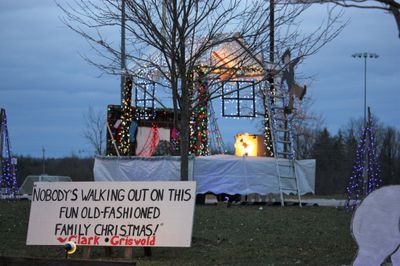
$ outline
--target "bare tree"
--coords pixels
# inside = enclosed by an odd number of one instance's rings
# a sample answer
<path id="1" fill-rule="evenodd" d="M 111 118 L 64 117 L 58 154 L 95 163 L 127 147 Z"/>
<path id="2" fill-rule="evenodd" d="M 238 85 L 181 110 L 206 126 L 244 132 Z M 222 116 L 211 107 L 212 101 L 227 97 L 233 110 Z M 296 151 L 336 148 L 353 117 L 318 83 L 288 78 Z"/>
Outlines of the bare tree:
<path id="1" fill-rule="evenodd" d="M 360 141 L 361 135 L 365 126 L 362 117 L 358 117 L 360 118 L 352 118 L 343 126 L 340 129 L 343 134 L 345 138 L 353 138 L 358 142 Z M 373 128 L 374 133 L 376 137 L 377 142 L 376 144 L 378 148 L 379 149 L 381 145 L 381 140 L 382 140 L 385 133 L 384 132 L 384 127 L 382 123 L 379 119 L 378 117 L 373 114 L 371 114 L 371 128 Z"/>
<path id="2" fill-rule="evenodd" d="M 312 3 L 333 3 L 340 6 L 348 8 L 355 8 L 366 9 L 370 10 L 373 9 L 386 11 L 394 17 L 397 26 L 399 37 L 400 39 L 400 2 L 395 0 L 299 0 L 296 2 L 309 4 Z"/>
<path id="3" fill-rule="evenodd" d="M 381 166 L 382 174 L 383 179 L 386 184 L 399 184 L 398 175 L 400 169 L 398 162 L 400 158 L 400 134 L 396 128 L 388 126 L 384 129 L 384 133 L 379 157 L 380 157 Z"/>
<path id="4" fill-rule="evenodd" d="M 83 131 L 83 136 L 93 148 L 95 152 L 95 155 L 103 155 L 104 151 L 104 147 L 106 132 L 106 121 L 104 112 L 100 111 L 97 112 L 90 106 L 86 114 L 84 114 L 85 127 Z"/>
<path id="5" fill-rule="evenodd" d="M 323 123 L 323 119 L 321 115 L 316 114 L 310 111 L 313 101 L 310 97 L 306 97 L 303 102 L 297 105 L 297 109 L 293 116 L 293 121 L 292 126 L 295 133 L 294 136 L 294 141 L 296 149 L 296 157 L 300 159 L 307 159 L 312 157 L 312 149 L 314 145 L 317 138 L 318 133 L 322 130 Z"/>
<path id="6" fill-rule="evenodd" d="M 126 0 L 126 29 L 129 34 L 130 47 L 131 51 L 127 56 L 127 61 L 130 61 L 134 69 L 130 69 L 129 74 L 143 78 L 143 71 L 150 67 L 166 81 L 171 90 L 172 94 L 175 117 L 180 109 L 180 123 L 181 179 L 188 180 L 189 122 L 191 110 L 191 96 L 195 69 L 206 52 L 219 44 L 239 38 L 254 40 L 261 35 L 266 25 L 261 6 L 255 0 L 253 5 L 246 5 L 240 1 L 207 0 L 203 1 L 158 1 L 154 0 L 130 1 Z M 99 5 L 97 1 L 75 1 L 76 7 L 70 6 L 68 10 L 62 7 L 68 18 L 74 22 L 78 22 L 80 26 L 69 26 L 91 42 L 93 49 L 105 55 L 98 47 L 102 48 L 108 52 L 107 58 L 111 60 L 109 65 L 94 63 L 106 72 L 121 74 L 118 70 L 119 49 L 105 40 L 98 30 L 95 35 L 88 33 L 87 29 L 105 27 L 120 24 L 120 1 L 103 0 Z M 221 33 L 233 31 L 240 32 L 236 35 Z M 86 30 L 82 30 L 81 26 L 86 26 Z"/>
<path id="7" fill-rule="evenodd" d="M 268 38 L 269 22 L 269 7 L 264 1 L 218 0 L 189 0 L 183 1 L 173 0 L 169 1 L 149 0 L 126 0 L 125 25 L 127 33 L 127 52 L 126 56 L 128 71 L 120 68 L 121 53 L 119 48 L 106 33 L 121 25 L 121 1 L 109 0 L 93 1 L 75 0 L 73 5 L 59 6 L 66 13 L 65 24 L 90 42 L 91 47 L 106 61 L 93 60 L 87 57 L 85 59 L 107 73 L 121 75 L 127 72 L 135 78 L 156 80 L 159 84 L 168 88 L 172 96 L 175 118 L 180 112 L 180 121 L 175 122 L 180 131 L 181 180 L 188 180 L 189 125 L 191 112 L 197 105 L 194 85 L 200 70 L 213 77 L 211 81 L 221 80 L 216 76 L 223 77 L 226 82 L 243 69 L 248 61 L 256 61 L 262 69 L 266 70 L 267 62 L 258 58 L 263 58 Z M 297 32 L 286 35 L 277 43 L 294 48 L 301 57 L 314 53 L 327 42 L 332 40 L 342 29 L 333 27 L 338 18 L 330 15 L 327 23 L 305 37 L 301 37 Z M 281 5 L 278 11 L 281 15 L 275 21 L 275 27 L 291 24 L 309 5 Z M 209 58 L 213 50 L 224 44 L 229 45 L 233 43 L 239 43 L 243 49 L 231 51 L 224 55 L 224 59 L 216 63 Z M 207 95 L 211 99 L 213 94 L 218 94 L 219 90 L 216 88 Z M 233 61 L 235 66 L 230 66 Z"/>
<path id="8" fill-rule="evenodd" d="M 337 4 L 344 7 L 355 7 L 365 9 L 376 9 L 385 11 L 393 15 L 394 18 L 397 26 L 399 37 L 400 39 L 400 2 L 393 0 L 374 0 L 375 4 L 370 4 L 370 1 L 362 0 L 352 0 L 350 1 L 335 1 L 333 2 Z"/>

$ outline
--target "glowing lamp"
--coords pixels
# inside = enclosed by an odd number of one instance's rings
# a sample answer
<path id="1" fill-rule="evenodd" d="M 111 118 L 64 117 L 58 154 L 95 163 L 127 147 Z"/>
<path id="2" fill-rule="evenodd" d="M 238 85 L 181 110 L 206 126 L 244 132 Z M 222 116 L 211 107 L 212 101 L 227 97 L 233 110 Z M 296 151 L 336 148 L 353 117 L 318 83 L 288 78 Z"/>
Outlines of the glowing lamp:
<path id="1" fill-rule="evenodd" d="M 64 247 L 66 254 L 66 255 L 70 255 L 74 253 L 75 253 L 75 252 L 77 248 L 76 244 L 75 243 L 75 242 L 70 241 L 66 243 L 65 243 Z"/>
<path id="2" fill-rule="evenodd" d="M 235 137 L 236 140 L 235 145 L 235 155 L 238 156 L 265 156 L 265 148 L 264 144 L 263 137 L 262 135 L 257 135 L 246 133 L 242 134 L 237 134 Z"/>

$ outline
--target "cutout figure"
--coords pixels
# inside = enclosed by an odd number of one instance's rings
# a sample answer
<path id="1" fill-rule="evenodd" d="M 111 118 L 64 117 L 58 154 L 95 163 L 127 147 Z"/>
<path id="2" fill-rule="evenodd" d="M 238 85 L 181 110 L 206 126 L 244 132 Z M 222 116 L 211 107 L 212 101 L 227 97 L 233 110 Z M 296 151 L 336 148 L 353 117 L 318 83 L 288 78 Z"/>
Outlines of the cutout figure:
<path id="1" fill-rule="evenodd" d="M 295 78 L 294 70 L 295 66 L 299 63 L 300 59 L 301 58 L 296 58 L 295 60 L 291 61 L 291 54 L 289 49 L 287 49 L 284 53 L 282 57 L 282 61 L 285 67 L 283 71 L 283 73 L 282 82 L 286 81 L 287 87 L 288 85 L 289 102 L 287 107 L 286 108 L 286 113 L 291 113 L 294 107 L 294 97 L 296 97 L 300 100 L 302 100 L 305 94 L 307 89 L 305 85 L 302 87 L 296 83 Z"/>
<path id="2" fill-rule="evenodd" d="M 394 186 L 387 186 L 374 191 L 365 198 L 355 212 L 352 221 L 352 232 L 359 248 L 357 255 L 352 266 L 378 266 L 382 264 L 386 258 L 390 256 L 392 261 L 393 266 L 400 266 L 400 252 L 399 248 L 400 242 L 400 185 Z"/>

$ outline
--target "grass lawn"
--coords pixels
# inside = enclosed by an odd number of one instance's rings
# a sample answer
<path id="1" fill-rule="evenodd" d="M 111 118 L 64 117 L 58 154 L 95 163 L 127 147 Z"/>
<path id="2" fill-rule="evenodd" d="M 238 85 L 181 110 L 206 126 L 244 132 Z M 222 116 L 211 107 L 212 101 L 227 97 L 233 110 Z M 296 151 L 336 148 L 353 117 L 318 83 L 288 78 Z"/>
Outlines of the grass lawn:
<path id="1" fill-rule="evenodd" d="M 350 227 L 351 215 L 331 207 L 286 207 L 282 208 L 277 206 L 233 206 L 229 208 L 218 208 L 212 205 L 196 205 L 193 232 L 193 242 L 191 248 L 153 248 L 153 255 L 151 259 L 143 257 L 143 248 L 134 248 L 134 259 L 138 265 L 282 265 L 350 265 L 356 252 L 356 245 L 350 233 Z M 0 243 L 0 256 L 37 257 L 63 257 L 63 247 L 50 246 L 26 246 L 25 242 L 29 215 L 30 202 L 26 201 L 12 202 L 0 201 L 0 235 L 2 239 Z M 120 260 L 124 248 L 115 248 L 112 258 L 104 258 L 104 248 L 95 248 L 93 254 L 95 259 L 111 259 Z M 78 252 L 71 257 L 76 258 L 81 258 L 81 250 L 78 246 Z"/>

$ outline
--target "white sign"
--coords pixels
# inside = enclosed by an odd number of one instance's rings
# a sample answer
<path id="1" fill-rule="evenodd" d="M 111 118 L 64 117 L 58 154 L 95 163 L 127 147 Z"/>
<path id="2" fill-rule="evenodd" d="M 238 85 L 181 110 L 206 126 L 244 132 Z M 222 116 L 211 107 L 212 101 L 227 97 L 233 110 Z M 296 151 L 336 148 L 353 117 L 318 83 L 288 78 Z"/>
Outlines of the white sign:
<path id="1" fill-rule="evenodd" d="M 27 239 L 27 245 L 62 245 L 71 240 L 78 245 L 107 246 L 151 246 L 190 247 L 191 241 L 196 188 L 196 182 L 186 182 L 36 182 L 33 189 L 32 200 Z"/>

